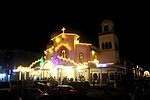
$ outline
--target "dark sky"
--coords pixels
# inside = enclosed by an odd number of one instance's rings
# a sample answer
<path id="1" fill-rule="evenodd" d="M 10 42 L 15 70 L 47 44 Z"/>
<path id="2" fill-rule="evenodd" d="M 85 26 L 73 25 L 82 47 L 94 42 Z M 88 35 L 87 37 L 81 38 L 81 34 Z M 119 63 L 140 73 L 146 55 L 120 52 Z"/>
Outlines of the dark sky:
<path id="1" fill-rule="evenodd" d="M 1 20 L 0 18 L 1 29 L 0 48 L 9 49 L 16 49 L 25 50 L 29 51 L 42 53 L 46 49 L 46 45 L 50 42 L 50 35 L 54 32 L 61 32 L 61 28 L 64 26 L 66 28 L 66 32 L 73 32 L 80 35 L 80 41 L 92 43 L 93 45 L 98 46 L 98 33 L 101 32 L 101 22 L 105 19 L 109 19 L 113 20 L 116 34 L 118 37 L 119 42 L 120 56 L 125 57 L 140 66 L 146 67 L 150 65 L 149 61 L 150 51 L 149 43 L 150 43 L 149 33 L 150 21 L 149 8 L 148 4 L 139 2 L 135 2 L 131 3 L 127 2 L 116 3 L 100 2 L 94 3 L 90 2 L 86 2 L 78 3 L 80 2 L 58 3 L 48 3 L 44 4 L 40 2 L 36 4 L 36 2 L 32 3 L 33 4 L 27 3 L 12 3 L 3 4 L 1 11 Z"/>

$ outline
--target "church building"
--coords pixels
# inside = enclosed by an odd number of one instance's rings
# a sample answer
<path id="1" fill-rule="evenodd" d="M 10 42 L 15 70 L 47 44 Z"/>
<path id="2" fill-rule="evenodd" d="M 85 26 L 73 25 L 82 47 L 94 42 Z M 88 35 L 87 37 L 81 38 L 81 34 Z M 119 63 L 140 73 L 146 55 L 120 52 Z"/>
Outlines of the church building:
<path id="1" fill-rule="evenodd" d="M 45 61 L 41 67 L 41 69 L 40 67 L 41 73 L 36 73 L 37 76 L 43 78 L 55 77 L 58 81 L 62 80 L 63 78 L 72 79 L 79 81 L 89 81 L 91 84 L 94 80 L 94 82 L 99 85 L 105 85 L 108 83 L 114 83 L 120 81 L 125 74 L 126 72 L 126 68 L 121 65 L 120 62 L 119 52 L 118 39 L 114 31 L 114 24 L 112 20 L 104 20 L 101 24 L 101 26 L 102 32 L 98 33 L 99 39 L 99 47 L 95 47 L 90 43 L 82 43 L 78 40 L 80 40 L 80 36 L 76 33 L 69 33 L 65 32 L 65 28 L 62 29 L 62 33 L 58 35 L 51 37 L 52 45 L 48 46 L 46 50 L 44 51 L 45 55 Z"/>

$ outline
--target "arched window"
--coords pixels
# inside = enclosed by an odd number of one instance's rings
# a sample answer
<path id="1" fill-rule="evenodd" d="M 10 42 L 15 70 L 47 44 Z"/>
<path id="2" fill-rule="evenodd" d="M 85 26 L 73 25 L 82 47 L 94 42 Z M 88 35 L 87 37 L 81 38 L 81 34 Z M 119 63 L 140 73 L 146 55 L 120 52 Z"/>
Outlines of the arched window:
<path id="1" fill-rule="evenodd" d="M 84 55 L 85 54 L 81 53 L 79 55 L 79 63 L 84 63 Z"/>
<path id="2" fill-rule="evenodd" d="M 108 49 L 108 42 L 105 42 L 105 48 Z"/>
<path id="3" fill-rule="evenodd" d="M 61 55 L 63 58 L 67 58 L 67 51 L 66 47 L 62 47 L 61 50 Z"/>
<path id="4" fill-rule="evenodd" d="M 66 52 L 66 50 L 62 50 L 62 57 L 65 58 L 67 57 Z"/>
<path id="5" fill-rule="evenodd" d="M 102 43 L 102 50 L 105 49 L 105 45 L 106 44 Z"/>
<path id="6" fill-rule="evenodd" d="M 104 28 L 104 32 L 108 32 L 108 25 L 105 25 Z"/>
<path id="7" fill-rule="evenodd" d="M 113 43 L 109 42 L 109 49 L 112 49 L 112 44 Z"/>
<path id="8" fill-rule="evenodd" d="M 93 76 L 94 80 L 97 80 L 98 77 L 97 73 L 94 73 Z"/>
<path id="9" fill-rule="evenodd" d="M 110 80 L 115 80 L 115 75 L 112 71 L 110 74 Z"/>

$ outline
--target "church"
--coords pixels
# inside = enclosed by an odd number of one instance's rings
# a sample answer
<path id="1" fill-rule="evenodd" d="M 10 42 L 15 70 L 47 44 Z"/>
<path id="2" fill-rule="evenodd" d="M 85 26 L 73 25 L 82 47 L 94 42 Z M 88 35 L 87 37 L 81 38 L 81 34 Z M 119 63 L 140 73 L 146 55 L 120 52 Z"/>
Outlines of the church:
<path id="1" fill-rule="evenodd" d="M 118 43 L 118 39 L 114 31 L 114 24 L 112 20 L 104 20 L 101 24 L 101 26 L 102 32 L 98 33 L 99 41 L 99 47 L 95 47 L 90 43 L 81 43 L 80 40 L 80 36 L 76 33 L 69 33 L 65 32 L 65 28 L 62 28 L 62 33 L 60 33 L 52 37 L 51 36 L 52 45 L 49 45 L 44 52 L 45 54 L 45 61 L 40 68 L 41 69 L 31 71 L 29 75 L 35 75 L 43 79 L 44 78 L 54 77 L 57 80 L 62 82 L 63 78 L 72 79 L 78 81 L 87 81 L 91 83 L 94 81 L 97 84 L 101 86 L 101 85 L 105 85 L 109 83 L 115 83 L 122 80 L 122 78 L 126 73 L 126 68 L 120 64 L 119 49 Z"/>

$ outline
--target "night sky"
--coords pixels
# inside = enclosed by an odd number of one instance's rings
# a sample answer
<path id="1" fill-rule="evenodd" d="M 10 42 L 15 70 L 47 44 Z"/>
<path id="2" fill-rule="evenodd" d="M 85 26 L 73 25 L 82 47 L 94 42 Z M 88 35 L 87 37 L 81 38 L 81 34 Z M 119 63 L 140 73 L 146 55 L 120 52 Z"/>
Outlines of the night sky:
<path id="1" fill-rule="evenodd" d="M 150 31 L 149 32 L 150 23 L 149 6 L 140 2 L 132 3 L 124 3 L 124 2 L 116 4 L 117 3 L 90 3 L 92 2 L 84 3 L 71 2 L 66 4 L 58 3 L 49 3 L 45 4 L 37 3 L 39 4 L 34 3 L 30 4 L 31 3 L 9 4 L 3 4 L 1 11 L 1 20 L 0 24 L 1 24 L 0 48 L 9 49 L 15 49 L 24 50 L 41 53 L 46 49 L 46 45 L 50 42 L 50 35 L 55 32 L 61 32 L 61 28 L 64 27 L 66 28 L 65 32 L 72 32 L 78 34 L 80 37 L 80 42 L 87 42 L 92 44 L 98 47 L 98 33 L 101 32 L 101 22 L 106 19 L 110 19 L 113 20 L 116 34 L 118 37 L 119 46 L 120 52 L 120 56 L 128 59 L 134 63 L 142 67 L 146 67 L 150 65 L 149 60 L 150 53 L 150 49 L 149 45 L 150 41 L 149 35 Z"/>

